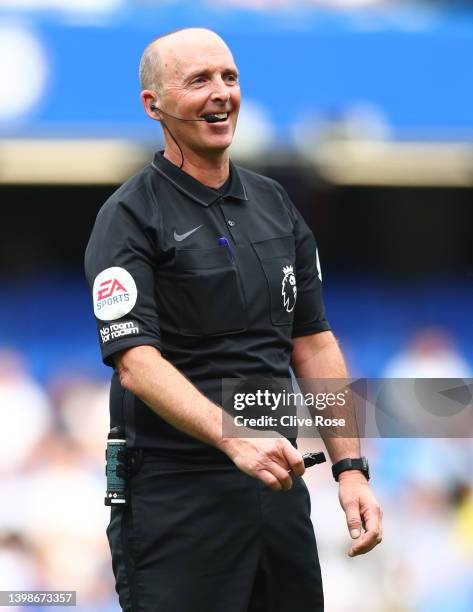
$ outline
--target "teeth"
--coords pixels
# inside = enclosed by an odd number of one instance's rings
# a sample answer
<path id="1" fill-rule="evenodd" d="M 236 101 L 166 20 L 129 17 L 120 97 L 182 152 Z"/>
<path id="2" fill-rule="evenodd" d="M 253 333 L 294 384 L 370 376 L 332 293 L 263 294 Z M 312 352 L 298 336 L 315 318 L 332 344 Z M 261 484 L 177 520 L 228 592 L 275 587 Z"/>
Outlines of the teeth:
<path id="1" fill-rule="evenodd" d="M 228 113 L 213 113 L 205 116 L 216 117 L 220 120 L 226 120 L 228 116 Z"/>

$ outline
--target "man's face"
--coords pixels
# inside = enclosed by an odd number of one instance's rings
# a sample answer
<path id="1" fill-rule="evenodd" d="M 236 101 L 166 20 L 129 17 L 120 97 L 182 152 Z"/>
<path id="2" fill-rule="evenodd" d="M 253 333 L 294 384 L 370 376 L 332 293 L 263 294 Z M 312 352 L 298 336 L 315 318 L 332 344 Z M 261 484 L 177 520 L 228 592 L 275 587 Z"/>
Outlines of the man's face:
<path id="1" fill-rule="evenodd" d="M 170 37 L 166 40 L 162 53 L 162 71 L 163 91 L 159 97 L 157 106 L 163 110 L 178 117 L 188 119 L 201 119 L 206 115 L 217 114 L 222 116 L 222 120 L 211 124 L 204 121 L 184 122 L 163 114 L 162 119 L 180 144 L 205 157 L 211 157 L 222 152 L 230 146 L 236 126 L 240 103 L 240 88 L 238 82 L 238 72 L 231 53 L 221 39 L 205 32 L 195 36 Z"/>

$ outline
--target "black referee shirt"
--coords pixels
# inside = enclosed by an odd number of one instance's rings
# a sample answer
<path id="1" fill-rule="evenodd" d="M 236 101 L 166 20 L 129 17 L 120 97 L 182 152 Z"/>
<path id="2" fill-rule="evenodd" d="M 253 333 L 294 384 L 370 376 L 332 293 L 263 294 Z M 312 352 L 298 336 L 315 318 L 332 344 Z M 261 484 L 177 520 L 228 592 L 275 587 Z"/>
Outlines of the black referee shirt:
<path id="1" fill-rule="evenodd" d="M 231 164 L 229 180 L 220 191 L 207 187 L 164 158 L 162 152 L 155 155 L 154 161 L 122 185 L 107 201 L 98 214 L 85 255 L 86 275 L 92 291 L 100 345 L 104 362 L 113 367 L 113 353 L 139 345 L 153 345 L 208 397 L 220 405 L 222 379 L 258 376 L 288 377 L 293 337 L 329 330 L 322 299 L 320 269 L 314 236 L 282 187 L 275 181 Z M 125 423 L 129 446 L 158 448 L 167 457 L 186 455 L 213 460 L 223 459 L 223 454 L 175 429 L 129 392 L 122 389 L 115 371 L 111 392 L 111 424 Z"/>

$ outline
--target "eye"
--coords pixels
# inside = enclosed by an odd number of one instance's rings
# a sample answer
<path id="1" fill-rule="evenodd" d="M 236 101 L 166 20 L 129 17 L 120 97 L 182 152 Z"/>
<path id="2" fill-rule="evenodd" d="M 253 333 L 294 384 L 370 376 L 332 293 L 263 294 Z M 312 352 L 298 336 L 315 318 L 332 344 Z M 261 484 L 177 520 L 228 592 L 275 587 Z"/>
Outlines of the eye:
<path id="1" fill-rule="evenodd" d="M 238 83 L 238 77 L 236 74 L 232 73 L 229 73 L 224 76 L 224 80 L 229 83 L 231 84 L 235 84 Z"/>
<path id="2" fill-rule="evenodd" d="M 197 76 L 191 81 L 191 85 L 200 85 L 204 83 L 205 83 L 206 80 L 204 76 Z"/>

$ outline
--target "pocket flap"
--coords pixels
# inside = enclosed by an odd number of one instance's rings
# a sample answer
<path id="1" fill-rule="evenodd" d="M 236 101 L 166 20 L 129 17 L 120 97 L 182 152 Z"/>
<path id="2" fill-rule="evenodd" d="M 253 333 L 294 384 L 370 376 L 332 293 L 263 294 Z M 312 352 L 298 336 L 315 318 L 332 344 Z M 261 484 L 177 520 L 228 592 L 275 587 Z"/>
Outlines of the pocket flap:
<path id="1" fill-rule="evenodd" d="M 176 249 L 175 258 L 176 268 L 182 270 L 208 269 L 217 268 L 225 268 L 232 267 L 227 249 L 223 245 L 208 249 Z"/>
<path id="2" fill-rule="evenodd" d="M 294 235 L 288 235 L 280 237 L 268 239 L 261 241 L 252 243 L 255 250 L 258 256 L 261 260 L 265 260 L 290 256 L 294 255 L 295 248 L 294 245 Z"/>

